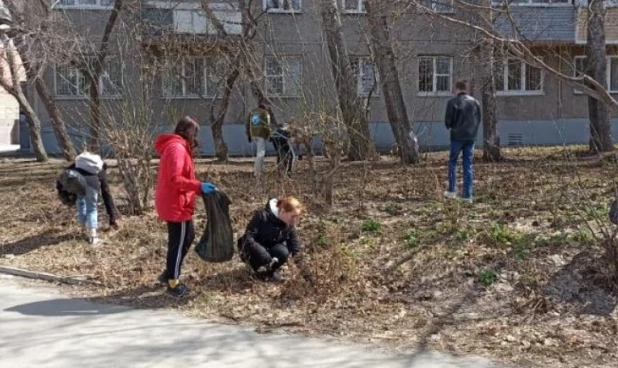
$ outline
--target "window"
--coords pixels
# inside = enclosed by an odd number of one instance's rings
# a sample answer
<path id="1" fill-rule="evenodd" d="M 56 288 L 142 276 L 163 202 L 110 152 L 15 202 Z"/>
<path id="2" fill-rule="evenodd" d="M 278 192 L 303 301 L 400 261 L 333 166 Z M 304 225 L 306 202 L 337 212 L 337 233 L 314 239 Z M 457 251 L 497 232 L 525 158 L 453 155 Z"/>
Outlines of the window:
<path id="1" fill-rule="evenodd" d="M 82 73 L 76 68 L 65 66 L 57 66 L 55 70 L 55 86 L 56 90 L 55 92 L 56 96 L 60 96 L 67 97 L 72 96 L 77 97 L 86 95 L 88 87 L 86 80 Z"/>
<path id="2" fill-rule="evenodd" d="M 58 97 L 63 97 L 67 98 L 72 97 L 84 97 L 88 95 L 89 84 L 86 78 L 81 71 L 76 68 L 68 66 L 57 66 L 55 69 L 55 95 Z M 104 68 L 99 80 L 99 87 L 102 97 L 118 97 L 122 94 L 123 78 L 122 65 L 119 60 L 113 59 L 108 59 L 105 64 Z"/>
<path id="3" fill-rule="evenodd" d="M 357 92 L 358 96 L 365 97 L 369 96 L 370 92 L 374 96 L 379 94 L 379 86 L 377 80 L 376 68 L 369 58 L 358 58 L 351 58 L 352 69 L 357 78 Z"/>
<path id="4" fill-rule="evenodd" d="M 291 57 L 285 57 L 267 56 L 265 62 L 265 68 L 266 90 L 267 94 L 271 96 L 278 96 L 295 97 L 300 96 L 301 81 L 302 77 L 301 62 L 301 58 Z"/>
<path id="5" fill-rule="evenodd" d="M 366 12 L 365 3 L 366 0 L 342 0 L 343 12 L 352 14 L 357 13 L 364 13 Z"/>
<path id="6" fill-rule="evenodd" d="M 176 61 L 174 65 L 168 68 L 165 72 L 163 78 L 163 96 L 169 98 L 197 98 L 201 96 L 208 97 L 215 97 L 217 94 L 220 80 L 220 76 L 214 62 L 209 62 L 200 58 L 191 58 L 187 57 Z"/>
<path id="7" fill-rule="evenodd" d="M 612 93 L 618 93 L 618 56 L 608 56 L 607 61 L 607 83 L 608 91 Z M 590 72 L 587 68 L 586 61 L 586 56 L 575 56 L 575 76 L 577 77 L 583 74 L 590 74 Z M 583 93 L 576 89 L 574 93 Z"/>
<path id="8" fill-rule="evenodd" d="M 453 0 L 422 0 L 422 4 L 436 13 L 453 13 L 454 9 L 452 5 L 453 4 Z"/>
<path id="9" fill-rule="evenodd" d="M 517 59 L 508 59 L 498 64 L 496 74 L 496 89 L 498 93 L 507 94 L 538 94 L 543 92 L 543 73 L 541 69 L 529 65 Z"/>
<path id="10" fill-rule="evenodd" d="M 570 5 L 572 2 L 572 0 L 492 0 L 493 3 L 499 5 L 504 5 L 505 3 L 511 5 L 531 6 L 538 5 Z"/>
<path id="11" fill-rule="evenodd" d="M 301 11 L 301 0 L 263 0 L 263 6 L 266 11 L 273 13 L 296 13 Z"/>
<path id="12" fill-rule="evenodd" d="M 109 8 L 113 7 L 115 0 L 60 0 L 57 6 L 64 8 Z M 52 0 L 52 4 L 56 2 Z"/>
<path id="13" fill-rule="evenodd" d="M 451 90 L 452 78 L 452 58 L 448 57 L 430 57 L 426 56 L 419 58 L 419 71 L 418 88 L 420 93 L 435 94 L 449 94 Z"/>

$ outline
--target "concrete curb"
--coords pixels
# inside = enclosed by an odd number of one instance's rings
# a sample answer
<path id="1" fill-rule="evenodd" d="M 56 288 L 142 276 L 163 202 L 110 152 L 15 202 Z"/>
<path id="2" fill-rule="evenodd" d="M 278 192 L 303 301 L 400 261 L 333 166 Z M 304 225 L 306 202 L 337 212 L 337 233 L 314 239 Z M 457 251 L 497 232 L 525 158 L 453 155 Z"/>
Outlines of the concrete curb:
<path id="1" fill-rule="evenodd" d="M 52 274 L 40 272 L 36 272 L 5 266 L 0 266 L 0 273 L 21 277 L 41 280 L 53 282 L 57 282 L 72 285 L 78 285 L 87 284 L 94 285 L 98 284 L 97 282 L 80 278 L 57 276 Z"/>

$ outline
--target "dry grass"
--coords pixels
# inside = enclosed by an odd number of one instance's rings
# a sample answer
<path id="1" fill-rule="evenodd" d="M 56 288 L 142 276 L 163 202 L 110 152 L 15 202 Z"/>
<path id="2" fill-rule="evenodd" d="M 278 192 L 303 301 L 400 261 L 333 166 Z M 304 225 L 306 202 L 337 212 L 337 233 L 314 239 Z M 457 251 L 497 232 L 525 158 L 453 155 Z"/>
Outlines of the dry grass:
<path id="1" fill-rule="evenodd" d="M 477 201 L 472 207 L 441 199 L 446 177 L 444 154 L 432 154 L 418 167 L 403 167 L 389 159 L 370 164 L 344 164 L 335 181 L 335 207 L 327 213 L 312 199 L 303 161 L 295 180 L 282 182 L 273 175 L 257 188 L 248 160 L 219 166 L 200 159 L 198 173 L 209 177 L 231 196 L 234 228 L 239 236 L 253 210 L 261 208 L 269 195 L 295 194 L 309 204 L 310 210 L 299 229 L 316 278 L 316 286 L 307 285 L 292 263 L 286 270 L 287 281 L 281 286 L 256 282 L 238 260 L 224 264 L 205 264 L 191 252 L 182 273 L 197 295 L 181 304 L 165 296 L 155 281 L 165 262 L 165 228 L 152 213 L 140 218 L 123 218 L 121 230 L 105 232 L 106 245 L 93 249 L 79 239 L 73 213 L 56 201 L 53 182 L 61 163 L 41 164 L 20 160 L 4 160 L 0 168 L 0 263 L 65 275 L 86 276 L 101 283 L 100 287 L 72 290 L 94 298 L 146 307 L 178 307 L 185 312 L 218 321 L 251 325 L 263 330 L 282 328 L 307 334 L 327 335 L 403 349 L 418 346 L 460 353 L 471 353 L 528 366 L 575 367 L 617 367 L 618 323 L 615 295 L 607 291 L 600 249 L 583 223 L 599 217 L 604 222 L 613 190 L 616 167 L 614 158 L 577 157 L 577 149 L 542 148 L 507 151 L 508 163 L 476 165 Z M 205 220 L 201 204 L 196 214 L 196 228 L 202 228 Z M 398 267 L 396 260 L 409 259 Z"/>

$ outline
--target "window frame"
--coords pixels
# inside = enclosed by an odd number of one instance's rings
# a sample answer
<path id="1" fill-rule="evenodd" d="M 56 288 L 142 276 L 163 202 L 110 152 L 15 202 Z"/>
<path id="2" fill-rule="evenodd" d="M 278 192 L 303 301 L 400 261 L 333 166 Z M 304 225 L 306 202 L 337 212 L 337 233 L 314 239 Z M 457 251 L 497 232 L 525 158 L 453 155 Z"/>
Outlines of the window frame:
<path id="1" fill-rule="evenodd" d="M 298 0 L 299 2 L 299 9 L 295 9 L 291 8 L 292 9 L 272 8 L 268 8 L 268 1 L 270 0 L 262 0 L 262 7 L 264 11 L 270 14 L 301 14 L 303 11 L 303 5 L 302 0 Z M 291 2 L 294 0 L 288 0 Z M 278 0 L 281 1 L 286 1 L 284 0 Z"/>
<path id="2" fill-rule="evenodd" d="M 296 55 L 266 55 L 264 58 L 263 68 L 264 84 L 264 90 L 267 96 L 267 97 L 278 98 L 300 98 L 302 95 L 302 86 L 298 86 L 298 90 L 293 93 L 289 93 L 288 88 L 286 88 L 286 81 L 290 78 L 286 76 L 286 72 L 289 68 L 289 60 L 296 60 L 299 64 L 299 73 L 298 78 L 302 83 L 303 75 L 303 62 L 302 56 Z M 282 77 L 282 84 L 283 92 L 282 94 L 274 93 L 270 93 L 269 88 L 269 78 L 274 77 Z M 267 62 L 273 58 L 278 61 L 281 65 L 281 75 L 269 74 L 267 72 Z"/>
<path id="3" fill-rule="evenodd" d="M 362 66 L 367 64 L 371 65 L 374 74 L 375 82 L 375 87 L 371 93 L 372 98 L 374 97 L 378 97 L 381 95 L 380 80 L 377 65 L 373 62 L 369 56 L 349 56 L 353 61 L 357 63 L 357 70 L 355 70 L 356 78 L 356 93 L 358 97 L 365 98 L 369 97 L 370 92 L 365 93 L 362 89 L 363 84 L 362 83 L 363 72 Z"/>
<path id="4" fill-rule="evenodd" d="M 53 68 L 54 92 L 53 96 L 55 100 L 83 100 L 89 98 L 89 90 L 88 92 L 89 85 L 85 75 L 77 68 L 67 65 L 55 65 Z M 74 95 L 58 94 L 58 67 L 63 67 L 68 68 L 69 71 L 76 73 L 77 83 L 77 94 Z M 110 61 L 108 60 L 104 63 L 104 67 L 98 81 L 100 97 L 107 100 L 114 99 L 122 99 L 122 89 L 124 85 L 124 69 L 120 62 L 119 66 L 121 86 L 117 86 L 121 93 L 113 94 L 105 94 L 104 76 L 108 75 L 107 63 Z M 79 91 L 80 80 L 84 80 L 85 87 L 84 91 Z"/>
<path id="5" fill-rule="evenodd" d="M 607 87 L 607 91 L 611 94 L 618 94 L 618 89 L 614 90 L 611 90 L 611 63 L 615 62 L 618 63 L 618 55 L 607 55 L 606 60 L 607 58 L 606 79 Z M 575 55 L 574 58 L 574 77 L 577 77 L 578 70 L 577 69 L 577 60 L 584 60 L 588 57 L 585 55 Z M 580 95 L 585 93 L 575 88 L 574 88 L 573 91 L 574 93 Z"/>
<path id="6" fill-rule="evenodd" d="M 79 10 L 109 10 L 113 9 L 115 1 L 110 5 L 101 5 L 102 0 L 95 0 L 97 4 L 73 4 L 75 5 L 62 4 L 60 0 L 57 5 L 53 9 L 74 10 L 72 9 Z M 50 0 L 52 6 L 56 1 L 55 0 Z M 73 0 L 77 2 L 81 0 Z"/>
<path id="7" fill-rule="evenodd" d="M 355 0 L 357 2 L 357 6 L 354 10 L 346 9 L 345 4 L 346 0 L 341 0 L 340 2 L 341 10 L 342 14 L 367 14 L 366 9 L 363 5 L 363 3 L 367 0 Z M 349 0 L 349 1 L 353 1 L 354 0 Z"/>
<path id="8" fill-rule="evenodd" d="M 215 84 L 214 94 L 210 94 L 208 89 L 209 83 L 209 77 L 213 63 L 212 61 L 207 58 L 196 56 L 183 56 L 179 61 L 181 63 L 181 71 L 182 75 L 185 75 L 186 65 L 187 60 L 195 60 L 201 62 L 201 68 L 196 69 L 201 73 L 197 79 L 199 82 L 199 92 L 195 94 L 187 94 L 187 82 L 185 78 L 177 76 L 180 77 L 182 93 L 181 95 L 168 94 L 167 92 L 170 88 L 166 88 L 166 82 L 170 76 L 165 73 L 169 73 L 172 69 L 166 68 L 161 79 L 161 98 L 168 100 L 182 100 L 209 99 L 222 98 L 221 94 L 217 94 L 216 88 L 219 86 L 219 82 Z M 175 66 L 171 66 L 173 69 Z"/>
<path id="9" fill-rule="evenodd" d="M 455 12 L 454 4 L 454 0 L 444 0 L 446 1 L 444 4 L 449 6 L 449 10 L 440 11 L 435 9 L 437 8 L 434 6 L 438 3 L 434 0 L 423 0 L 422 3 L 426 8 L 430 9 L 430 12 L 438 14 L 454 14 Z M 427 2 L 431 2 L 428 5 Z M 427 12 L 424 8 L 425 12 Z"/>
<path id="10" fill-rule="evenodd" d="M 575 0 L 568 0 L 567 2 L 553 3 L 534 3 L 533 0 L 528 0 L 524 3 L 519 3 L 514 1 L 512 2 L 508 2 L 509 7 L 517 6 L 526 7 L 570 7 L 574 6 Z M 505 1 L 496 0 L 492 0 L 492 6 L 503 6 Z"/>
<path id="11" fill-rule="evenodd" d="M 545 78 L 546 74 L 544 70 L 540 68 L 535 68 L 540 70 L 541 75 L 540 90 L 525 90 L 526 83 L 526 79 L 528 75 L 528 69 L 529 65 L 523 61 L 515 58 L 502 58 L 502 74 L 504 89 L 500 90 L 496 89 L 496 96 L 534 96 L 545 95 Z M 517 61 L 521 65 L 520 77 L 521 89 L 517 90 L 508 90 L 508 61 L 509 59 Z"/>
<path id="12" fill-rule="evenodd" d="M 426 97 L 439 96 L 452 96 L 453 82 L 454 71 L 453 69 L 454 63 L 454 59 L 452 56 L 442 55 L 422 55 L 418 57 L 417 72 L 418 72 L 416 84 L 417 82 L 417 96 Z M 422 59 L 432 59 L 432 91 L 420 91 L 420 63 Z M 447 76 L 444 74 L 437 74 L 437 60 L 441 58 L 449 58 L 449 85 L 446 91 L 437 91 L 437 78 Z"/>

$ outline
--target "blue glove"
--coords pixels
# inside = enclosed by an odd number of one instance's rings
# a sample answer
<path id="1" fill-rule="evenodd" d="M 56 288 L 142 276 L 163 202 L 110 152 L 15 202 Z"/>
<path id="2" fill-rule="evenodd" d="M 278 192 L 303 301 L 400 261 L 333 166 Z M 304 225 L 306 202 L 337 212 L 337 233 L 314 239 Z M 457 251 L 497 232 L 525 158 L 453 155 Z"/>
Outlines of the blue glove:
<path id="1" fill-rule="evenodd" d="M 215 192 L 217 189 L 217 187 L 213 184 L 209 182 L 203 182 L 201 185 L 201 189 L 202 193 L 207 194 L 209 194 Z"/>

